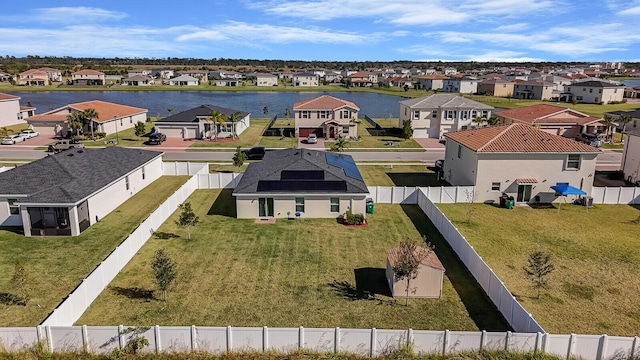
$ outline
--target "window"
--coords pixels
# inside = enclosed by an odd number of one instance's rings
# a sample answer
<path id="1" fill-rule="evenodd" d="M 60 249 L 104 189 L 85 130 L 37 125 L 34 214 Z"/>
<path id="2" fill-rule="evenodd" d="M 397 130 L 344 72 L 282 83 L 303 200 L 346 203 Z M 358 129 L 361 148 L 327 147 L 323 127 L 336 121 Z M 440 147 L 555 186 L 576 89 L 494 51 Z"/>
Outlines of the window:
<path id="1" fill-rule="evenodd" d="M 485 119 L 488 115 L 488 110 L 483 110 L 482 113 L 482 117 L 485 117 Z"/>
<path id="2" fill-rule="evenodd" d="M 602 89 L 599 89 L 598 92 L 601 93 L 602 93 Z"/>
<path id="3" fill-rule="evenodd" d="M 304 198 L 297 198 L 299 197 L 295 198 L 295 211 L 298 212 L 304 212 L 305 210 L 305 202 Z"/>
<path id="4" fill-rule="evenodd" d="M 126 176 L 125 179 L 125 186 L 126 190 L 129 190 L 130 188 L 129 176 Z"/>
<path id="5" fill-rule="evenodd" d="M 327 114 L 329 112 L 325 111 L 318 111 L 318 117 L 321 119 L 326 119 L 328 117 Z"/>
<path id="6" fill-rule="evenodd" d="M 576 170 L 580 169 L 580 155 L 578 154 L 571 154 L 567 156 L 566 169 Z"/>
<path id="7" fill-rule="evenodd" d="M 146 178 L 146 173 L 144 165 L 141 170 L 142 178 L 144 181 Z"/>
<path id="8" fill-rule="evenodd" d="M 347 119 L 345 118 L 349 118 L 349 114 L 350 114 L 349 110 L 343 110 L 342 113 L 342 118 Z"/>
<path id="9" fill-rule="evenodd" d="M 499 182 L 492 182 L 491 186 L 491 190 L 494 191 L 500 191 L 500 189 L 501 183 Z"/>
<path id="10" fill-rule="evenodd" d="M 130 117 L 130 124 L 133 124 L 133 119 L 134 118 Z"/>
<path id="11" fill-rule="evenodd" d="M 349 127 L 350 129 L 349 125 L 344 125 L 343 128 L 343 135 L 346 136 L 349 134 Z"/>
<path id="12" fill-rule="evenodd" d="M 15 214 L 19 214 L 19 206 L 15 205 L 15 202 L 17 202 L 17 199 L 7 199 L 9 206 L 10 214 L 15 215 Z"/>
<path id="13" fill-rule="evenodd" d="M 305 118 L 303 119 L 309 118 L 309 111 L 301 111 L 300 114 L 300 118 Z"/>
<path id="14" fill-rule="evenodd" d="M 413 119 L 414 119 L 418 120 L 420 117 L 420 110 L 414 110 Z"/>
<path id="15" fill-rule="evenodd" d="M 461 111 L 460 113 L 461 119 L 467 119 L 468 117 L 468 111 Z"/>
<path id="16" fill-rule="evenodd" d="M 582 101 L 583 100 L 583 96 L 576 96 L 576 100 L 578 101 Z"/>
<path id="17" fill-rule="evenodd" d="M 460 145 L 458 145 L 457 157 L 460 159 L 462 156 L 462 146 Z"/>
<path id="18" fill-rule="evenodd" d="M 340 209 L 339 198 L 330 198 L 330 212 L 336 213 L 340 212 Z"/>
<path id="19" fill-rule="evenodd" d="M 432 118 L 437 118 L 437 114 L 438 112 L 437 110 L 433 110 L 432 113 Z"/>
<path id="20" fill-rule="evenodd" d="M 592 93 L 593 92 L 593 88 L 590 88 L 589 91 L 589 93 Z"/>

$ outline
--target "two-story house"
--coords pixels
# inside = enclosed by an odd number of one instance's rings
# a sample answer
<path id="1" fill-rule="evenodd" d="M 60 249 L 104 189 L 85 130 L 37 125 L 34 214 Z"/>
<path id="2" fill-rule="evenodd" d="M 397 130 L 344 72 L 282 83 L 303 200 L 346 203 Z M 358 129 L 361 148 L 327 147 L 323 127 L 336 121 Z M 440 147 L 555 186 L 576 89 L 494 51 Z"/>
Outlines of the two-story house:
<path id="1" fill-rule="evenodd" d="M 21 107 L 19 101 L 20 97 L 13 95 L 2 93 L 0 93 L 0 127 L 8 126 L 18 124 L 25 123 L 23 119 Z"/>
<path id="2" fill-rule="evenodd" d="M 378 80 L 378 75 L 373 73 L 365 72 L 357 72 L 347 75 L 352 87 L 372 87 Z"/>
<path id="3" fill-rule="evenodd" d="M 85 69 L 72 73 L 72 85 L 79 85 L 83 86 L 90 85 L 105 85 L 106 81 L 105 73 L 95 70 L 89 69 Z"/>
<path id="4" fill-rule="evenodd" d="M 47 73 L 43 71 L 36 69 L 29 69 L 29 70 L 22 72 L 18 74 L 18 78 L 17 85 L 36 86 L 45 86 L 50 84 L 49 77 Z"/>
<path id="5" fill-rule="evenodd" d="M 452 131 L 456 131 L 469 128 L 473 122 L 478 118 L 482 118 L 487 119 L 491 117 L 493 107 L 462 97 L 451 94 L 434 94 L 428 96 L 400 101 L 399 118 L 399 122 L 398 127 L 402 128 L 404 120 L 410 120 L 413 131 L 413 138 L 441 138 L 443 134 Z"/>
<path id="6" fill-rule="evenodd" d="M 492 78 L 494 79 L 489 79 L 483 80 L 478 83 L 478 93 L 486 95 L 494 96 L 499 97 L 511 97 L 514 92 L 514 83 L 506 80 L 498 79 Z"/>
<path id="7" fill-rule="evenodd" d="M 522 82 L 516 82 L 514 86 L 513 97 L 518 99 L 541 100 L 548 100 L 554 97 L 554 85 L 552 82 L 538 81 L 524 81 Z"/>
<path id="8" fill-rule="evenodd" d="M 430 74 L 426 75 L 417 77 L 420 89 L 429 90 L 442 90 L 444 81 L 450 77 L 439 74 Z"/>
<path id="9" fill-rule="evenodd" d="M 551 187 L 555 185 L 569 185 L 580 189 L 589 194 L 592 189 L 596 166 L 596 159 L 600 151 L 594 147 L 560 136 L 549 133 L 524 124 L 515 123 L 509 125 L 497 126 L 447 133 L 443 174 L 444 180 L 455 186 L 475 186 L 475 192 L 470 195 L 474 202 L 498 202 L 503 193 L 514 198 L 516 202 L 527 203 L 551 203 L 559 198 Z"/>
<path id="10" fill-rule="evenodd" d="M 36 69 L 38 70 L 47 73 L 50 82 L 58 82 L 62 81 L 62 74 L 60 70 L 53 68 L 47 67 L 43 67 L 41 68 Z"/>
<path id="11" fill-rule="evenodd" d="M 577 82 L 565 87 L 565 91 L 570 93 L 573 99 L 580 103 L 604 103 L 619 102 L 623 100 L 625 85 L 612 83 L 604 81 L 594 80 L 589 80 L 587 81 Z"/>
<path id="12" fill-rule="evenodd" d="M 295 133 L 300 138 L 304 138 L 313 132 L 319 137 L 327 139 L 335 139 L 341 136 L 348 137 L 357 137 L 357 123 L 359 108 L 354 103 L 340 99 L 327 95 L 300 101 L 295 103 L 293 108 L 295 123 Z"/>
<path id="13" fill-rule="evenodd" d="M 319 78 L 316 74 L 308 72 L 303 72 L 301 73 L 297 73 L 293 75 L 292 81 L 292 85 L 296 87 L 315 87 L 319 86 Z"/>
<path id="14" fill-rule="evenodd" d="M 455 78 L 452 77 L 443 81 L 443 86 L 442 91 L 445 92 L 467 94 L 472 94 L 477 93 L 479 80 L 474 78 L 465 77 Z"/>

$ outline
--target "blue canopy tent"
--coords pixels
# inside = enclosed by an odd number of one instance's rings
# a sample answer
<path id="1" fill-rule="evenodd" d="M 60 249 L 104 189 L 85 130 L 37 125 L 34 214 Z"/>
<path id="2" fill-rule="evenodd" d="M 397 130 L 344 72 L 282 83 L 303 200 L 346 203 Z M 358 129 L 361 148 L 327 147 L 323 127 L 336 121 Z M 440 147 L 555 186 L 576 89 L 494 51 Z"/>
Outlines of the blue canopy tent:
<path id="1" fill-rule="evenodd" d="M 586 195 L 586 192 L 580 189 L 567 184 L 565 185 L 557 185 L 551 186 L 551 190 L 552 189 L 558 193 L 563 196 L 565 202 L 566 204 L 566 196 L 569 195 Z M 560 204 L 558 208 L 558 213 L 560 210 Z"/>

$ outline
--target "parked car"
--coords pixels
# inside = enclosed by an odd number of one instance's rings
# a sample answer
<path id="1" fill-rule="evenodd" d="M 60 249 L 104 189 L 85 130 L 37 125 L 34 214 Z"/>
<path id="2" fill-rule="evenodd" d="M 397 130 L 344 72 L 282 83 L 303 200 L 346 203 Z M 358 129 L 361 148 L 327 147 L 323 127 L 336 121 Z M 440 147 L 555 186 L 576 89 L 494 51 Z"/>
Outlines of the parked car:
<path id="1" fill-rule="evenodd" d="M 6 145 L 12 145 L 18 143 L 16 142 L 21 142 L 25 140 L 25 138 L 20 134 L 12 134 L 3 138 L 1 144 Z"/>
<path id="2" fill-rule="evenodd" d="M 316 144 L 318 139 L 317 140 L 317 135 L 314 133 L 310 133 L 312 134 L 309 134 L 306 140 L 306 143 L 309 144 Z"/>
<path id="3" fill-rule="evenodd" d="M 257 146 L 250 149 L 241 150 L 246 156 L 247 159 L 252 160 L 260 160 L 264 157 L 265 153 L 265 147 L 261 146 Z"/>
<path id="4" fill-rule="evenodd" d="M 39 132 L 29 129 L 24 129 L 18 134 L 21 135 L 26 139 L 28 139 L 39 136 Z"/>
<path id="5" fill-rule="evenodd" d="M 166 141 L 166 135 L 163 133 L 155 132 L 149 135 L 149 137 L 148 144 L 153 145 L 158 145 L 162 144 L 162 142 Z"/>
<path id="6" fill-rule="evenodd" d="M 585 133 L 580 133 L 576 138 L 577 141 L 582 142 L 591 146 L 598 147 L 602 146 L 602 142 L 599 136 L 595 134 Z"/>
<path id="7" fill-rule="evenodd" d="M 84 148 L 84 144 L 74 139 L 62 139 L 64 140 L 60 140 L 55 143 L 48 146 L 47 152 L 51 152 L 58 153 L 69 149 L 78 148 Z"/>

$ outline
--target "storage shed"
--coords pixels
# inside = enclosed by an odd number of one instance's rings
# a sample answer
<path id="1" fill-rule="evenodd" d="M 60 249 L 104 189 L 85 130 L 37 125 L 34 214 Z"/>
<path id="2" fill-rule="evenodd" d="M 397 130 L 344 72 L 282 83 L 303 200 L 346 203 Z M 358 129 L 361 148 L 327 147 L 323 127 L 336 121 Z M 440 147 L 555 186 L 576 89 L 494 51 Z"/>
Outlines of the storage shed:
<path id="1" fill-rule="evenodd" d="M 442 294 L 442 286 L 445 269 L 438 258 L 435 252 L 431 251 L 421 262 L 418 275 L 415 279 L 411 280 L 409 286 L 409 298 L 441 298 Z M 386 273 L 387 281 L 393 297 L 399 297 L 401 298 L 406 296 L 406 280 L 398 281 L 395 277 L 394 268 L 398 260 L 400 247 L 398 247 L 387 250 L 387 258 Z M 427 249 L 417 246 L 415 253 L 428 250 Z"/>

